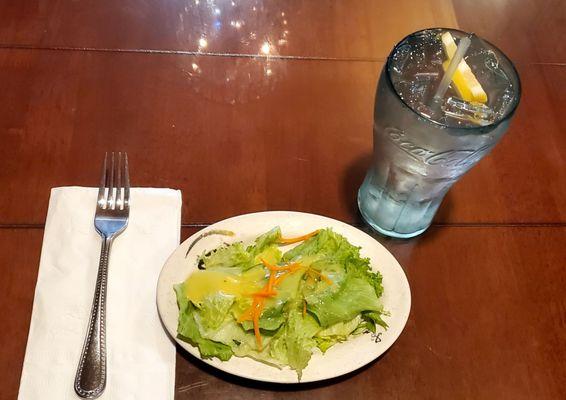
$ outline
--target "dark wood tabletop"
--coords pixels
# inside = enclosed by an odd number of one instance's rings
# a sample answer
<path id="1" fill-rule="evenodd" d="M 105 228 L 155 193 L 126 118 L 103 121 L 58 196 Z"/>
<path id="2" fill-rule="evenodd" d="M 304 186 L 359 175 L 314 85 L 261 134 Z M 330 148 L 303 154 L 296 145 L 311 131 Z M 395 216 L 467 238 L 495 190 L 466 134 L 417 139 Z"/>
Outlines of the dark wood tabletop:
<path id="1" fill-rule="evenodd" d="M 566 382 L 566 105 L 566 3 L 562 0 L 494 2 L 490 0 L 399 0 L 394 2 L 330 0 L 216 0 L 90 1 L 0 0 L 0 26 L 0 286 L 0 399 L 16 399 L 28 332 L 50 188 L 68 185 L 95 186 L 104 151 L 127 150 L 134 185 L 179 188 L 183 192 L 182 238 L 225 217 L 261 210 L 294 210 L 318 213 L 350 223 L 370 233 L 399 259 L 412 290 L 412 308 L 406 328 L 392 348 L 373 363 L 345 377 L 315 384 L 284 386 L 247 381 L 216 371 L 180 350 L 177 356 L 176 399 L 365 399 L 563 399 Z M 449 191 L 429 231 L 412 240 L 392 240 L 375 234 L 360 220 L 355 195 L 371 160 L 373 102 L 378 75 L 392 46 L 408 33 L 431 26 L 455 27 L 474 32 L 497 45 L 514 61 L 522 81 L 522 100 L 508 132 L 496 148 Z"/>

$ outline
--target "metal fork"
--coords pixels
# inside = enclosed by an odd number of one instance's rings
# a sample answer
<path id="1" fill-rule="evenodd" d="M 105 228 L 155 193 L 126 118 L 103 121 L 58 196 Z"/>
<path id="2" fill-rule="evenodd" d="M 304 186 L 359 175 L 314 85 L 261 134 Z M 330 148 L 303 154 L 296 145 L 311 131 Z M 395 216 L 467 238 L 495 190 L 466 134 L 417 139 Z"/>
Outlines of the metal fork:
<path id="1" fill-rule="evenodd" d="M 106 385 L 106 298 L 108 265 L 111 246 L 114 239 L 127 228 L 129 215 L 130 189 L 127 154 L 118 153 L 117 162 L 115 162 L 115 154 L 111 153 L 110 163 L 108 163 L 108 152 L 104 159 L 94 222 L 95 228 L 102 238 L 102 245 L 94 297 L 86 336 L 74 383 L 75 392 L 82 398 L 98 398 L 104 390 Z"/>

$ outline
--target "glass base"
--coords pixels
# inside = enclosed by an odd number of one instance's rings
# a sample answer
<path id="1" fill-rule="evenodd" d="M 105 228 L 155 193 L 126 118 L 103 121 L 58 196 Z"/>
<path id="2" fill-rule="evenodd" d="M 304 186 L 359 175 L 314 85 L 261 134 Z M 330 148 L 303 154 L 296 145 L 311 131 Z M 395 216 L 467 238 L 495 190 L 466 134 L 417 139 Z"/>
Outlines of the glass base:
<path id="1" fill-rule="evenodd" d="M 404 239 L 411 238 L 417 236 L 421 234 L 428 229 L 428 226 L 424 228 L 414 232 L 408 233 L 401 233 L 389 230 L 384 229 L 372 222 L 366 217 L 360 207 L 360 212 L 365 222 L 372 228 L 379 233 L 383 235 L 395 238 L 400 238 Z"/>

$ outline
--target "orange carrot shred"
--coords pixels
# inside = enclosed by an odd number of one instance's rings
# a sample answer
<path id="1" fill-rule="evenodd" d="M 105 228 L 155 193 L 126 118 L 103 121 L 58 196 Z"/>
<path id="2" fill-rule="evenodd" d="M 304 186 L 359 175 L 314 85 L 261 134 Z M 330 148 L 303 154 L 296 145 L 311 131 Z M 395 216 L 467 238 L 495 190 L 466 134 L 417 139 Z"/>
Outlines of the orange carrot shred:
<path id="1" fill-rule="evenodd" d="M 326 276 L 324 274 L 320 273 L 320 278 L 330 285 L 334 284 L 333 283 L 332 280 L 331 280 Z"/>
<path id="2" fill-rule="evenodd" d="M 252 308 L 251 308 L 247 310 L 238 317 L 237 322 L 241 323 L 241 322 L 249 320 L 253 319 L 252 318 Z"/>
<path id="3" fill-rule="evenodd" d="M 284 278 L 287 274 L 283 274 L 281 275 L 280 275 L 275 279 L 274 284 L 276 286 L 278 285 L 282 282 Z"/>
<path id="4" fill-rule="evenodd" d="M 299 262 L 295 262 L 295 263 L 288 264 L 287 267 L 288 267 L 290 272 L 294 272 L 301 268 L 302 268 L 302 266 Z"/>
<path id="5" fill-rule="evenodd" d="M 320 230 L 316 230 L 314 231 L 309 233 L 298 237 L 290 238 L 285 238 L 281 237 L 278 241 L 279 244 L 290 244 L 306 240 L 319 233 Z"/>
<path id="6" fill-rule="evenodd" d="M 319 276 L 319 277 L 330 285 L 334 284 L 333 283 L 332 280 L 331 280 L 326 276 L 320 272 L 314 269 L 310 269 L 309 272 L 311 272 Z"/>
<path id="7" fill-rule="evenodd" d="M 265 259 L 261 258 L 260 259 L 261 261 L 264 265 L 267 268 L 271 271 L 284 271 L 289 269 L 289 266 L 279 266 L 273 265 L 267 262 Z"/>
<path id="8" fill-rule="evenodd" d="M 262 289 L 261 291 L 253 293 L 253 296 L 262 297 L 262 298 L 267 297 L 272 297 L 278 294 L 277 293 L 275 290 L 267 291 Z"/>
<path id="9" fill-rule="evenodd" d="M 253 299 L 251 307 L 239 316 L 237 321 L 241 322 L 249 320 L 253 320 L 254 335 L 256 339 L 257 346 L 259 351 L 262 351 L 262 339 L 259 326 L 259 321 L 263 311 L 265 298 L 276 296 L 278 292 L 274 289 L 278 284 L 282 282 L 284 278 L 303 267 L 299 262 L 291 263 L 284 266 L 278 266 L 268 263 L 265 259 L 261 258 L 261 261 L 270 272 L 269 278 L 267 283 L 260 291 L 252 293 Z M 306 316 L 306 302 L 303 311 Z M 278 277 L 276 274 L 277 272 L 282 272 Z"/>
<path id="10" fill-rule="evenodd" d="M 251 307 L 244 312 L 237 320 L 237 322 L 241 322 L 254 319 L 253 318 L 253 313 L 257 305 L 258 299 L 254 298 Z"/>
<path id="11" fill-rule="evenodd" d="M 291 274 L 287 272 L 287 273 L 282 274 L 279 276 L 277 278 L 274 284 L 275 284 L 275 286 L 279 285 L 284 279 L 290 275 Z"/>
<path id="12" fill-rule="evenodd" d="M 276 266 L 272 265 L 267 268 L 274 272 L 285 271 L 287 271 L 291 268 L 288 266 Z"/>

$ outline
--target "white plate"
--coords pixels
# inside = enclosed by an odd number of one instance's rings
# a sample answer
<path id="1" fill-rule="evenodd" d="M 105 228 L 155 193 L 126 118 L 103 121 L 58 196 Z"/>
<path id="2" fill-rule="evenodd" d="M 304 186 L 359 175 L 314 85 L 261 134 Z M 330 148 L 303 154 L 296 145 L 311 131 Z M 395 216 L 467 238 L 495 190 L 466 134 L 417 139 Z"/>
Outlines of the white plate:
<path id="1" fill-rule="evenodd" d="M 173 285 L 184 281 L 189 274 L 196 269 L 196 257 L 206 251 L 213 249 L 225 242 L 242 241 L 246 244 L 251 242 L 259 235 L 279 225 L 285 236 L 296 236 L 321 228 L 328 227 L 347 238 L 350 243 L 361 247 L 361 255 L 370 258 L 372 270 L 381 272 L 383 279 L 384 293 L 382 297 L 384 308 L 392 314 L 385 319 L 389 326 L 386 331 L 378 327 L 377 334 L 364 334 L 333 346 L 323 355 L 317 348 L 302 376 L 301 382 L 309 382 L 323 380 L 339 376 L 355 370 L 373 361 L 387 350 L 399 336 L 405 325 L 409 314 L 411 298 L 407 279 L 400 265 L 386 249 L 369 235 L 347 224 L 330 218 L 306 213 L 282 211 L 273 211 L 242 215 L 221 221 L 206 228 L 184 241 L 168 259 L 160 274 L 157 289 L 157 303 L 160 316 L 171 337 L 176 338 L 178 311 Z M 217 359 L 202 359 L 208 364 L 223 371 L 246 378 L 261 381 L 283 383 L 297 383 L 297 373 L 289 368 L 279 369 L 248 358 L 232 357 L 229 361 L 223 362 Z M 199 241 L 185 258 L 188 247 L 196 237 L 205 232 L 217 229 L 231 230 L 237 234 L 233 237 L 211 235 Z M 195 357 L 200 358 L 198 348 L 180 340 L 175 339 L 180 345 Z"/>

